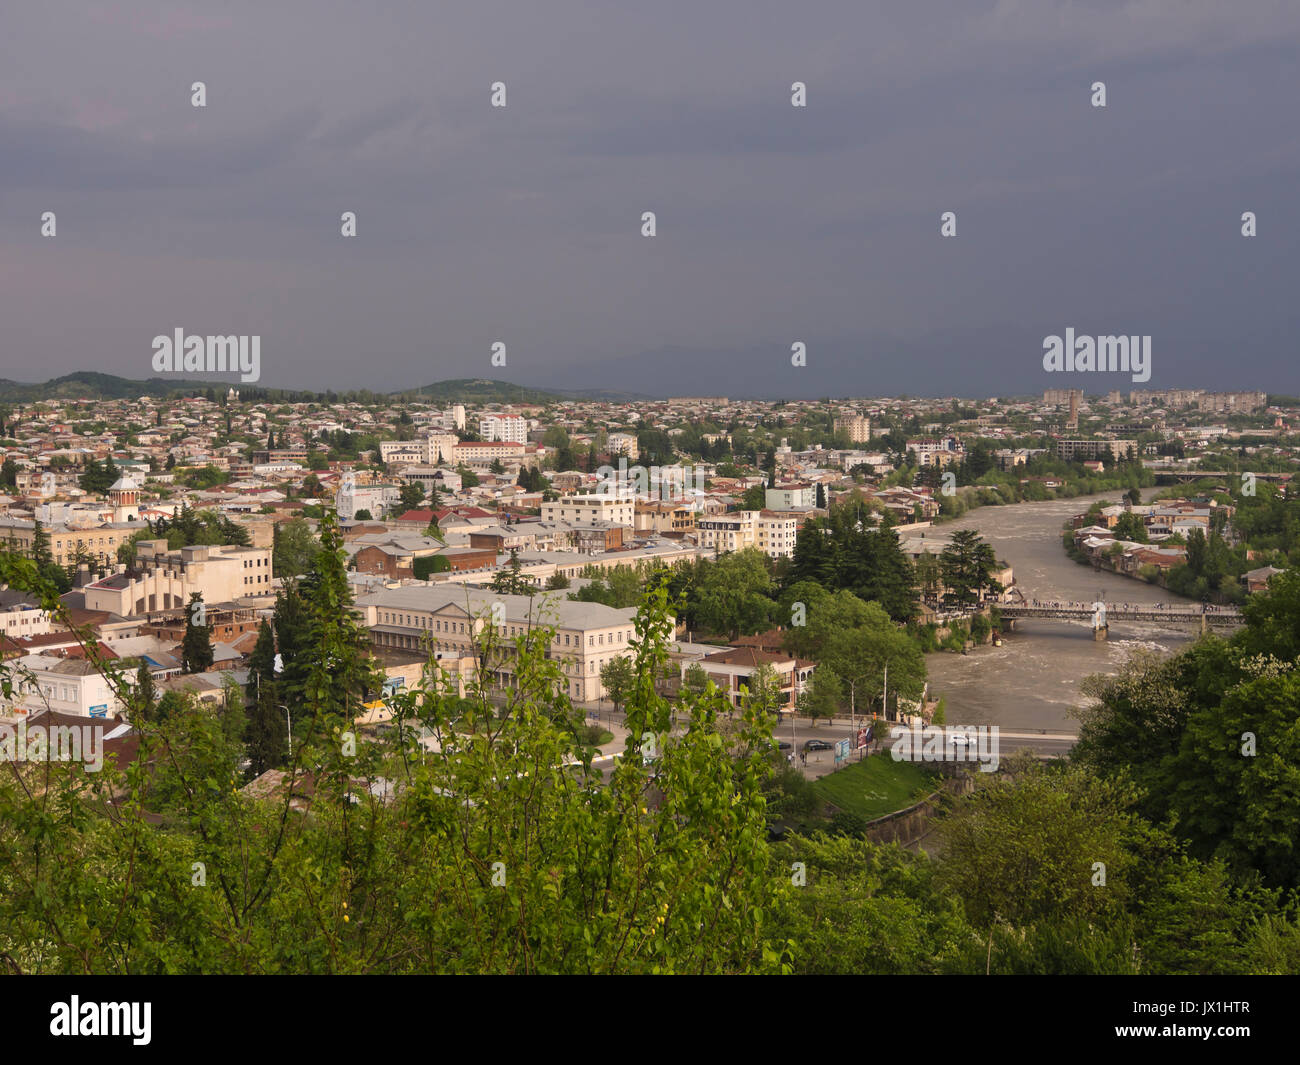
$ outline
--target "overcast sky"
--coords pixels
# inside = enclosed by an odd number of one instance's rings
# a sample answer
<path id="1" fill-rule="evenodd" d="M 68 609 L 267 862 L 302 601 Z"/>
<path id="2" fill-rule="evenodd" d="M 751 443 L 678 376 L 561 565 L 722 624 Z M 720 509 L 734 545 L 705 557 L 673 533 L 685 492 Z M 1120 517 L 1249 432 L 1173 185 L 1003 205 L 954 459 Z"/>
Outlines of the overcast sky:
<path id="1" fill-rule="evenodd" d="M 173 331 L 261 335 L 263 385 L 398 390 L 452 377 L 493 377 L 540 386 L 737 395 L 1008 394 L 1049 388 L 1212 387 L 1300 393 L 1300 118 L 1300 4 L 1293 0 L 892 0 L 701 0 L 412 3 L 286 0 L 192 4 L 11 2 L 0 16 L 0 377 L 34 381 L 81 369 L 149 377 L 152 337 Z M 1043 337 L 1072 327 L 1080 334 L 1151 335 L 1152 380 L 1042 372 Z M 340 236 L 341 212 L 357 212 L 358 236 Z M 791 82 L 807 83 L 808 107 L 791 107 Z M 492 82 L 507 83 L 507 107 L 490 107 Z M 1241 237 L 1242 212 L 1256 212 L 1259 236 Z M 940 237 L 941 212 L 956 212 L 957 236 Z M 790 366 L 792 342 L 808 344 L 807 367 Z M 43 211 L 57 213 L 57 237 L 39 235 Z M 507 344 L 507 368 L 490 366 L 492 342 Z M 191 107 L 192 82 L 206 82 L 207 108 Z M 641 212 L 657 213 L 658 235 L 641 236 Z M 1090 106 L 1092 82 L 1106 83 L 1107 107 Z"/>

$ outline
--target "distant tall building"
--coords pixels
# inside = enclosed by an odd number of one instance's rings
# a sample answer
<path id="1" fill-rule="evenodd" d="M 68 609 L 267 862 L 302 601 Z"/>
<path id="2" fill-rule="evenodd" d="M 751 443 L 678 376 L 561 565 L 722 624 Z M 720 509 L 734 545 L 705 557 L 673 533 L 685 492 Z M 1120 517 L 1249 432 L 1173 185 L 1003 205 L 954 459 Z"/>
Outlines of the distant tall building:
<path id="1" fill-rule="evenodd" d="M 1069 405 L 1069 417 L 1066 426 L 1068 430 L 1077 431 L 1078 427 L 1079 413 L 1079 406 L 1080 390 L 1070 390 Z"/>
<path id="2" fill-rule="evenodd" d="M 520 416 L 511 414 L 488 415 L 481 419 L 479 434 L 484 441 L 495 441 L 524 444 L 528 440 L 528 421 Z"/>
<path id="3" fill-rule="evenodd" d="M 833 424 L 833 430 L 835 434 L 843 433 L 847 435 L 850 442 L 855 444 L 868 442 L 870 438 L 870 420 L 854 412 L 845 412 L 835 417 Z"/>

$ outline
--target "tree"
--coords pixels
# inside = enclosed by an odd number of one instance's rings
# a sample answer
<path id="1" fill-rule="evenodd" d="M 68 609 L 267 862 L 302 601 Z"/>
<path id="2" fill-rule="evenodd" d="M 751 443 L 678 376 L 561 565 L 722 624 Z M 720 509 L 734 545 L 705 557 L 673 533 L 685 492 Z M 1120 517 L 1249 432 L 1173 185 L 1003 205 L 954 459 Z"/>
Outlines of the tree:
<path id="1" fill-rule="evenodd" d="M 276 577 L 297 577 L 312 569 L 320 547 L 306 519 L 296 517 L 283 524 L 277 523 L 273 528 L 272 567 Z"/>
<path id="2" fill-rule="evenodd" d="M 186 622 L 182 645 L 182 672 L 187 673 L 196 673 L 203 672 L 210 668 L 214 661 L 214 651 L 212 646 L 209 628 L 206 623 L 206 610 L 201 593 L 197 592 L 191 594 L 186 615 Z"/>
<path id="3" fill-rule="evenodd" d="M 320 548 L 307 575 L 300 581 L 305 623 L 299 633 L 301 645 L 295 652 L 295 670 L 285 670 L 281 688 L 293 708 L 309 718 L 308 744 L 318 734 L 328 735 L 330 727 L 344 728 L 351 723 L 368 693 L 379 690 L 382 683 L 374 668 L 367 635 L 352 610 L 353 601 L 346 570 L 346 557 L 334 512 L 326 510 L 320 522 Z"/>
<path id="4" fill-rule="evenodd" d="M 571 584 L 569 578 L 559 571 L 555 571 L 548 579 L 545 585 L 546 590 L 561 590 L 568 589 Z"/>
<path id="5" fill-rule="evenodd" d="M 505 472 L 504 466 L 499 459 L 493 459 L 489 466 L 489 471 L 494 474 L 499 475 Z"/>
<path id="6" fill-rule="evenodd" d="M 271 627 L 264 618 L 259 626 L 258 638 L 249 660 L 249 683 L 245 692 L 248 705 L 247 724 L 244 738 L 251 778 L 285 763 L 287 743 L 287 723 L 279 708 L 279 683 L 274 669 L 275 643 Z"/>
<path id="7" fill-rule="evenodd" d="M 467 741 L 417 749 L 409 726 L 358 744 L 354 756 L 329 732 L 316 743 L 294 705 L 294 755 L 281 790 L 263 798 L 237 789 L 244 746 L 232 734 L 239 700 L 233 695 L 218 712 L 170 692 L 171 712 L 141 732 L 143 755 L 127 773 L 108 763 L 101 778 L 72 763 L 41 764 L 41 788 L 0 773 L 0 908 L 6 967 L 33 973 L 218 972 L 777 972 L 785 943 L 775 922 L 792 890 L 770 872 L 763 787 L 769 771 L 759 753 L 772 741 L 760 722 L 742 721 L 732 735 L 718 727 L 716 695 L 671 703 L 654 688 L 672 634 L 662 594 L 638 613 L 634 686 L 624 706 L 633 736 L 628 756 L 604 775 L 567 721 L 561 663 L 548 657 L 554 630 L 523 639 L 508 706 L 492 708 L 484 686 L 473 684 L 464 698 L 430 683 L 393 700 L 397 720 L 449 735 L 454 714 Z M 103 896 L 130 899 L 113 921 L 75 920 L 61 899 Z M 177 868 L 189 875 L 196 859 L 206 866 L 210 890 L 177 892 Z M 311 766 L 310 814 L 290 811 L 288 796 L 303 793 L 302 765 Z M 76 832 L 51 832 L 49 817 L 76 817 Z M 646 732 L 657 736 L 655 758 L 638 757 Z M 504 867 L 481 863 L 504 852 Z M 687 727 L 672 729 L 674 709 Z"/>
<path id="8" fill-rule="evenodd" d="M 942 584 L 942 576 L 939 560 L 926 549 L 921 554 L 916 560 L 914 566 L 918 585 L 923 596 L 928 600 L 932 600 L 938 597 Z"/>
<path id="9" fill-rule="evenodd" d="M 772 666 L 765 662 L 758 665 L 741 684 L 743 708 L 760 720 L 769 720 L 774 718 L 778 711 L 785 707 L 781 679 Z"/>
<path id="10" fill-rule="evenodd" d="M 83 491 L 98 495 L 104 495 L 120 476 L 120 471 L 113 462 L 111 456 L 102 464 L 95 460 L 88 461 L 79 480 L 79 485 Z"/>
<path id="11" fill-rule="evenodd" d="M 353 516 L 355 521 L 364 521 L 368 522 L 374 520 L 370 510 L 366 508 L 363 508 L 356 511 Z"/>
<path id="12" fill-rule="evenodd" d="M 1149 537 L 1145 525 L 1139 516 L 1130 512 L 1126 512 L 1119 517 L 1113 529 L 1116 539 L 1141 543 L 1149 543 Z"/>
<path id="13" fill-rule="evenodd" d="M 533 595 L 537 589 L 535 580 L 522 574 L 522 566 L 518 559 L 518 550 L 512 550 L 509 562 L 497 571 L 489 587 L 494 593 L 504 595 Z"/>
<path id="14" fill-rule="evenodd" d="M 766 554 L 756 549 L 750 549 L 729 553 L 706 565 L 696 590 L 694 616 L 701 628 L 714 633 L 724 633 L 733 638 L 740 633 L 753 634 L 769 626 L 772 604 L 769 595 L 772 585 Z"/>
<path id="15" fill-rule="evenodd" d="M 996 594 L 1001 591 L 1001 586 L 992 575 L 998 564 L 992 548 L 973 530 L 962 530 L 954 533 L 950 544 L 941 553 L 939 561 L 945 592 L 944 601 L 961 606 L 975 606 L 981 601 L 985 592 Z"/>
<path id="16" fill-rule="evenodd" d="M 135 685 L 132 693 L 131 710 L 132 723 L 139 721 L 147 721 L 154 715 L 157 699 L 156 686 L 147 662 L 142 659 L 137 668 Z"/>
<path id="17" fill-rule="evenodd" d="M 809 718 L 814 726 L 819 718 L 833 718 L 839 710 L 844 698 L 843 684 L 837 674 L 828 666 L 819 666 L 814 672 L 798 699 L 797 710 Z"/>
<path id="18" fill-rule="evenodd" d="M 607 697 L 613 702 L 615 713 L 619 710 L 622 703 L 632 690 L 635 679 L 635 674 L 631 659 L 623 657 L 614 657 L 607 662 L 600 668 L 600 677 Z"/>

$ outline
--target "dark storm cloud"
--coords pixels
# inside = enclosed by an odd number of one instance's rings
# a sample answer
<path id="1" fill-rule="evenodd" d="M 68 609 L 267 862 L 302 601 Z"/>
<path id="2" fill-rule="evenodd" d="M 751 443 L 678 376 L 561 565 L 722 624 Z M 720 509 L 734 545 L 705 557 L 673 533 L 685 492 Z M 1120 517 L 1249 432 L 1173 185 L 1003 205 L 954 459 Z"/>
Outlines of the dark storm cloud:
<path id="1" fill-rule="evenodd" d="M 172 328 L 262 333 L 266 383 L 395 388 L 487 372 L 491 341 L 508 343 L 507 379 L 564 386 L 667 391 L 811 396 L 885 392 L 997 394 L 1059 384 L 1041 371 L 1041 338 L 1065 330 L 1154 336 L 1152 384 L 1300 390 L 1297 369 L 1297 64 L 1300 6 L 1282 0 L 1081 2 L 665 2 L 634 6 L 570 0 L 539 5 L 484 3 L 230 3 L 215 9 L 146 4 L 29 5 L 7 15 L 0 58 L 0 375 L 34 380 L 83 367 L 145 377 L 150 337 Z M 490 109 L 488 85 L 506 80 L 510 106 Z M 1258 212 L 1260 236 L 1239 237 L 1241 211 Z M 40 239 L 39 215 L 58 212 L 59 237 Z M 808 368 L 788 366 L 792 341 L 809 343 Z M 358 238 L 339 237 L 339 214 L 358 212 Z M 958 237 L 939 238 L 939 214 L 958 212 Z M 1092 81 L 1107 82 L 1109 107 L 1087 105 Z M 807 82 L 809 107 L 789 107 L 790 84 Z M 660 236 L 639 236 L 641 212 L 656 211 Z M 192 81 L 207 82 L 209 107 L 190 107 Z"/>

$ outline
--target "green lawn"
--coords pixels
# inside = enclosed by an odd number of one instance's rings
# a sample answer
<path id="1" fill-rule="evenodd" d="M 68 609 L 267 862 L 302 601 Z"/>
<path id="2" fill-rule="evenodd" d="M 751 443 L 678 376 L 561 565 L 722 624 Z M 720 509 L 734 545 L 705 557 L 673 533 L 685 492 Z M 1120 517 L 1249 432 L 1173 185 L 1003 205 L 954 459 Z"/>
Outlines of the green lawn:
<path id="1" fill-rule="evenodd" d="M 939 776 L 911 762 L 895 762 L 888 752 L 884 751 L 819 779 L 812 784 L 819 798 L 847 812 L 868 820 L 905 808 L 936 789 Z"/>

